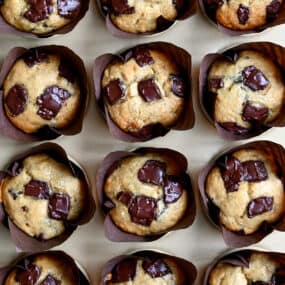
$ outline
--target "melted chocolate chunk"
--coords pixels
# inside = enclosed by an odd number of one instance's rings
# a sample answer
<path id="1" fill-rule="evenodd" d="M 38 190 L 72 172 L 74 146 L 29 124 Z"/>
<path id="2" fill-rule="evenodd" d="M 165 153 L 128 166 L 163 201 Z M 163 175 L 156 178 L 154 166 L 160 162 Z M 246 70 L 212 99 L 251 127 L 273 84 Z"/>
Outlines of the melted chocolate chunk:
<path id="1" fill-rule="evenodd" d="M 65 60 L 63 59 L 61 59 L 59 67 L 59 75 L 64 78 L 71 83 L 74 83 L 76 79 L 76 73 L 73 66 Z"/>
<path id="2" fill-rule="evenodd" d="M 40 50 L 36 48 L 31 48 L 33 49 L 29 49 L 22 57 L 26 65 L 31 68 L 32 67 L 37 64 L 41 63 L 42 62 L 48 62 L 48 56 L 44 51 L 40 51 Z"/>
<path id="3" fill-rule="evenodd" d="M 122 191 L 118 193 L 116 199 L 117 197 L 117 200 L 124 204 L 124 205 L 129 206 L 129 205 L 131 201 L 133 196 L 132 193 L 128 192 L 124 192 Z"/>
<path id="4" fill-rule="evenodd" d="M 237 14 L 239 21 L 239 22 L 241 25 L 245 25 L 247 22 L 249 18 L 249 15 L 250 11 L 248 7 L 243 5 L 244 4 L 240 4 L 238 9 Z"/>
<path id="5" fill-rule="evenodd" d="M 179 97 L 184 97 L 186 93 L 187 89 L 186 83 L 185 82 L 181 77 L 174 75 L 171 76 L 172 81 L 171 90 L 173 93 Z"/>
<path id="6" fill-rule="evenodd" d="M 44 91 L 44 93 L 37 98 L 37 104 L 39 108 L 37 112 L 38 115 L 45 120 L 50 120 L 55 117 L 59 112 L 65 100 L 69 98 L 71 96 L 69 92 L 66 90 L 55 85 L 53 86 L 47 87 Z"/>
<path id="7" fill-rule="evenodd" d="M 112 271 L 112 279 L 111 281 L 116 283 L 127 282 L 133 280 L 136 274 L 137 263 L 137 259 L 135 258 L 129 258 L 125 259 L 116 265 L 114 269 Z"/>
<path id="8" fill-rule="evenodd" d="M 134 58 L 137 64 L 142 67 L 147 65 L 151 65 L 154 64 L 154 60 L 151 55 L 149 51 L 149 50 L 141 48 L 136 48 L 134 52 Z"/>
<path id="9" fill-rule="evenodd" d="M 77 15 L 79 12 L 81 7 L 81 3 L 80 0 L 57 0 L 58 10 L 58 14 L 63 17 L 68 19 L 72 19 L 77 16 Z"/>
<path id="10" fill-rule="evenodd" d="M 18 269 L 17 273 L 15 278 L 17 282 L 18 282 L 22 285 L 35 285 L 38 280 L 40 276 L 40 268 L 33 264 L 28 262 L 26 259 L 25 262 L 24 266 Z"/>
<path id="11" fill-rule="evenodd" d="M 108 100 L 111 105 L 115 104 L 116 102 L 125 96 L 124 84 L 123 83 L 120 79 L 115 79 L 117 80 L 113 80 L 104 88 L 103 93 L 107 96 Z"/>
<path id="12" fill-rule="evenodd" d="M 156 84 L 154 79 L 152 77 L 151 79 L 147 79 L 139 82 L 138 85 L 138 87 L 139 95 L 145 100 L 143 101 L 150 102 L 162 99 L 161 98 L 161 93 L 159 88 Z"/>
<path id="13" fill-rule="evenodd" d="M 215 77 L 217 78 L 213 78 L 209 79 L 209 83 L 208 81 L 209 87 L 211 89 L 219 89 L 224 87 L 224 83 L 222 78 L 221 78 Z"/>
<path id="14" fill-rule="evenodd" d="M 45 281 L 42 281 L 41 285 L 60 285 L 61 283 L 62 282 L 58 280 L 49 274 L 44 280 Z"/>
<path id="15" fill-rule="evenodd" d="M 269 22 L 275 20 L 278 16 L 278 14 L 281 8 L 281 3 L 277 0 L 273 0 L 266 8 L 266 13 L 267 21 Z"/>
<path id="16" fill-rule="evenodd" d="M 247 213 L 249 218 L 252 218 L 263 213 L 267 212 L 272 210 L 273 206 L 273 197 L 260 197 L 251 201 L 248 205 L 247 209 Z"/>
<path id="17" fill-rule="evenodd" d="M 48 199 L 50 191 L 47 183 L 42 181 L 36 180 L 32 180 L 27 184 L 25 186 L 24 194 L 28 196 L 32 196 L 37 198 L 40 199 Z"/>
<path id="18" fill-rule="evenodd" d="M 252 90 L 254 91 L 263 90 L 269 85 L 269 81 L 261 71 L 254 66 L 252 65 L 243 69 L 242 73 L 243 79 L 243 84 L 248 87 Z"/>
<path id="19" fill-rule="evenodd" d="M 28 99 L 28 92 L 24 85 L 16 84 L 9 91 L 6 98 L 5 97 L 5 102 L 11 115 L 15 117 L 24 112 Z"/>
<path id="20" fill-rule="evenodd" d="M 223 123 L 219 123 L 219 125 L 228 131 L 232 133 L 237 135 L 241 135 L 245 134 L 249 132 L 249 129 L 238 125 L 234 122 L 227 122 Z"/>
<path id="21" fill-rule="evenodd" d="M 132 201 L 128 209 L 132 222 L 146 226 L 149 226 L 154 219 L 155 219 L 156 213 L 157 203 L 155 199 L 150 197 L 142 196 L 136 196 Z"/>
<path id="22" fill-rule="evenodd" d="M 224 4 L 224 0 L 204 0 L 206 5 L 208 9 L 213 10 L 217 10 L 218 8 Z"/>
<path id="23" fill-rule="evenodd" d="M 174 176 L 167 176 L 167 179 L 166 177 L 163 190 L 164 192 L 164 201 L 166 204 L 169 203 L 173 203 L 177 201 L 181 196 L 183 191 L 184 186 L 182 182 L 181 181 L 180 177 Z"/>
<path id="24" fill-rule="evenodd" d="M 166 164 L 163 162 L 156 160 L 148 160 L 138 172 L 138 179 L 141 181 L 145 183 L 151 183 L 153 184 L 162 186 L 164 183 L 164 179 L 166 171 Z"/>
<path id="25" fill-rule="evenodd" d="M 66 220 L 70 209 L 70 198 L 68 195 L 64 194 L 56 193 L 49 199 L 48 210 L 49 208 L 49 216 L 54 219 L 59 220 Z"/>
<path id="26" fill-rule="evenodd" d="M 111 0 L 111 5 L 113 13 L 118 16 L 124 14 L 131 14 L 135 13 L 135 8 L 128 5 L 128 0 Z"/>
<path id="27" fill-rule="evenodd" d="M 24 17 L 28 19 L 29 21 L 34 23 L 37 22 L 44 20 L 48 18 L 51 13 L 52 15 L 53 9 L 53 0 L 29 0 L 30 9 L 28 10 L 24 13 Z"/>
<path id="28" fill-rule="evenodd" d="M 260 107 L 251 105 L 250 102 L 247 101 L 245 106 L 243 110 L 242 116 L 243 120 L 247 121 L 251 121 L 264 122 L 267 118 L 269 114 L 269 109 L 266 107 Z"/>
<path id="29" fill-rule="evenodd" d="M 265 166 L 264 162 L 260 161 L 256 161 L 250 160 L 242 163 L 242 167 L 243 165 L 245 175 L 244 176 L 244 180 L 250 182 L 256 182 L 266 180 L 268 177 L 267 171 Z"/>
<path id="30" fill-rule="evenodd" d="M 153 278 L 163 277 L 164 276 L 171 273 L 171 271 L 167 264 L 163 262 L 164 261 L 160 259 L 150 260 L 152 259 L 148 259 L 143 262 L 142 266 L 146 273 L 149 275 Z"/>

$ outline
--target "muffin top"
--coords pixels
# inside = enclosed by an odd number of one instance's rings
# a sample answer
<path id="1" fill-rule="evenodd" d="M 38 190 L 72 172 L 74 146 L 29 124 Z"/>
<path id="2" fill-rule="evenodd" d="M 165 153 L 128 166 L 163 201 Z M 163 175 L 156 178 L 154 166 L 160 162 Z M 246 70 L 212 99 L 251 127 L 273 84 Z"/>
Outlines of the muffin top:
<path id="1" fill-rule="evenodd" d="M 234 266 L 229 264 L 223 263 L 219 263 L 212 271 L 210 275 L 209 281 L 209 285 L 245 285 L 252 284 L 256 285 L 269 284 L 275 284 L 274 279 L 274 274 L 276 270 L 280 265 L 267 254 L 265 253 L 256 253 L 251 254 L 248 267 L 244 266 Z"/>
<path id="2" fill-rule="evenodd" d="M 111 201 L 113 205 L 109 213 L 114 223 L 123 231 L 141 236 L 157 234 L 164 232 L 177 224 L 184 215 L 188 204 L 187 182 L 185 173 L 178 173 L 176 168 L 168 162 L 167 157 L 158 154 L 148 153 L 147 154 L 134 156 L 122 159 L 115 169 L 107 176 L 104 186 L 104 192 L 107 198 Z"/>
<path id="3" fill-rule="evenodd" d="M 212 111 L 214 120 L 221 126 L 232 133 L 239 134 L 245 134 L 256 128 L 257 125 L 268 124 L 274 120 L 279 114 L 283 104 L 285 88 L 281 72 L 276 63 L 272 61 L 269 57 L 259 52 L 247 50 L 239 52 L 235 61 L 233 62 L 226 59 L 217 59 L 210 68 L 208 75 L 208 88 L 210 97 L 209 102 L 213 102 Z"/>
<path id="4" fill-rule="evenodd" d="M 165 54 L 156 50 L 139 48 L 135 49 L 131 58 L 124 62 L 117 59 L 110 63 L 105 70 L 102 79 L 102 84 L 105 104 L 112 119 L 123 131 L 135 133 L 139 131 L 144 127 L 156 124 L 160 124 L 167 128 L 173 126 L 177 121 L 182 112 L 184 105 L 184 97 L 187 96 L 187 90 L 186 83 L 181 74 L 179 68 L 172 59 Z"/>
<path id="5" fill-rule="evenodd" d="M 39 35 L 49 33 L 59 29 L 71 22 L 77 17 L 81 9 L 81 0 L 2 0 L 0 9 L 1 13 L 6 22 L 19 30 Z"/>
<path id="6" fill-rule="evenodd" d="M 6 114 L 10 121 L 18 128 L 26 133 L 35 133 L 45 126 L 53 127 L 57 129 L 61 129 L 69 126 L 74 120 L 80 106 L 81 95 L 80 92 L 79 81 L 75 68 L 68 60 L 57 54 L 51 54 L 36 48 L 29 50 L 20 57 L 14 64 L 6 77 L 3 86 L 4 97 L 3 97 Z"/>
<path id="7" fill-rule="evenodd" d="M 273 223 L 279 219 L 283 215 L 285 203 L 284 188 L 282 181 L 278 176 L 279 171 L 274 161 L 266 154 L 260 150 L 248 149 L 242 149 L 227 155 L 218 160 L 216 164 L 209 173 L 206 180 L 206 192 L 209 198 L 220 210 L 219 215 L 220 222 L 230 231 L 242 232 L 245 234 L 255 233 L 264 222 Z"/>
<path id="8" fill-rule="evenodd" d="M 86 194 L 83 182 L 78 178 L 76 178 L 68 167 L 43 153 L 28 156 L 22 161 L 16 176 L 8 176 L 2 180 L 1 187 L 1 199 L 5 210 L 9 217 L 15 225 L 28 235 L 43 240 L 51 239 L 60 235 L 66 230 L 66 221 L 76 221 L 81 215 L 83 211 Z"/>

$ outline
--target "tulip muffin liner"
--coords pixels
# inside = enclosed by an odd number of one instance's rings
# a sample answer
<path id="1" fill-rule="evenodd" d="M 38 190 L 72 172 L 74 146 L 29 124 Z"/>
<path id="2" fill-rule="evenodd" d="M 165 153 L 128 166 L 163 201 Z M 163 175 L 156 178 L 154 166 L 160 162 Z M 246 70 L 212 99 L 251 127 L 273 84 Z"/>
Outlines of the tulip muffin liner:
<path id="1" fill-rule="evenodd" d="M 251 254 L 256 253 L 264 253 L 268 255 L 277 262 L 281 264 L 282 268 L 280 269 L 276 275 L 279 276 L 284 279 L 285 273 L 285 254 L 283 253 L 259 250 L 255 249 L 250 249 L 245 248 L 247 249 L 240 249 L 236 251 L 227 253 L 221 257 L 216 258 L 207 268 L 205 272 L 203 281 L 202 285 L 209 285 L 209 281 L 210 275 L 213 269 L 219 264 L 226 264 L 234 266 L 238 266 L 249 267 L 249 261 Z M 280 283 L 276 283 L 276 285 L 278 284 Z"/>
<path id="2" fill-rule="evenodd" d="M 207 19 L 214 25 L 218 28 L 218 30 L 230 36 L 236 36 L 252 34 L 256 34 L 266 30 L 272 27 L 280 25 L 285 23 L 285 3 L 283 2 L 277 17 L 273 20 L 262 26 L 258 27 L 254 29 L 246 30 L 236 30 L 228 28 L 224 26 L 217 22 L 215 18 L 215 12 L 214 14 L 212 13 L 216 11 L 215 10 L 211 11 L 211 10 L 206 8 L 205 5 L 205 1 L 207 0 L 199 0 L 199 5 L 202 12 Z"/>
<path id="3" fill-rule="evenodd" d="M 77 265 L 77 261 L 73 259 L 73 258 L 62 251 L 46 251 L 44 252 L 37 252 L 32 254 L 28 253 L 24 253 L 20 254 L 19 255 L 15 260 L 6 266 L 1 268 L 0 269 L 0 284 L 4 284 L 4 282 L 6 278 L 10 271 L 14 269 L 16 267 L 20 267 L 21 262 L 22 263 L 26 260 L 31 260 L 38 255 L 44 253 L 52 257 L 58 258 L 62 260 L 62 262 L 66 263 L 66 270 L 70 270 L 68 271 L 74 273 L 76 272 L 78 275 L 78 285 L 89 285 L 90 283 L 87 274 L 83 271 Z"/>
<path id="4" fill-rule="evenodd" d="M 16 140 L 23 141 L 34 141 L 51 140 L 63 135 L 74 135 L 81 132 L 86 107 L 88 99 L 88 89 L 87 74 L 82 60 L 73 51 L 66 47 L 54 45 L 44 46 L 34 47 L 40 52 L 54 53 L 58 54 L 69 61 L 77 72 L 78 76 L 81 95 L 80 106 L 78 109 L 78 114 L 75 116 L 73 121 L 66 128 L 58 129 L 48 126 L 41 128 L 38 132 L 31 134 L 26 133 L 14 126 L 7 116 L 4 108 L 3 89 L 3 85 L 6 77 L 15 63 L 28 49 L 20 47 L 16 47 L 11 50 L 5 58 L 0 71 L 0 133 Z"/>
<path id="5" fill-rule="evenodd" d="M 176 19 L 172 21 L 170 21 L 166 19 L 161 16 L 158 18 L 158 22 L 162 23 L 158 27 L 156 31 L 141 33 L 133 33 L 124 31 L 118 28 L 112 21 L 108 7 L 104 6 L 103 0 L 97 0 L 97 4 L 100 11 L 102 15 L 105 19 L 105 23 L 107 28 L 111 33 L 113 35 L 117 37 L 124 38 L 132 38 L 142 36 L 146 36 L 155 35 L 162 32 L 166 31 L 171 27 L 178 21 L 186 20 L 195 14 L 197 9 L 197 1 L 195 0 L 187 0 L 189 1 L 182 0 L 185 2 L 183 6 L 183 11 L 181 11 Z M 181 0 L 178 1 L 181 2 Z"/>
<path id="6" fill-rule="evenodd" d="M 275 230 L 281 231 L 285 231 L 285 214 L 277 221 L 274 223 L 270 223 L 264 222 L 256 232 L 248 235 L 238 232 L 234 232 L 229 230 L 219 222 L 219 209 L 207 196 L 205 187 L 207 176 L 220 158 L 242 149 L 262 150 L 267 155 L 275 162 L 278 169 L 278 174 L 285 188 L 285 149 L 279 144 L 269 141 L 257 141 L 242 145 L 221 153 L 208 163 L 208 164 L 200 173 L 198 179 L 198 185 L 201 197 L 201 201 L 203 204 L 205 212 L 210 220 L 220 229 L 225 243 L 230 247 L 242 247 L 254 244 L 260 241 Z"/>
<path id="7" fill-rule="evenodd" d="M 70 169 L 75 177 L 77 177 L 83 182 L 86 193 L 84 212 L 77 220 L 65 222 L 66 229 L 63 234 L 48 240 L 41 240 L 30 236 L 23 231 L 14 224 L 5 211 L 2 201 L 0 201 L 0 222 L 7 227 L 10 232 L 11 237 L 14 243 L 19 250 L 32 252 L 46 250 L 56 246 L 62 243 L 69 238 L 70 235 L 76 230 L 78 226 L 87 223 L 93 216 L 95 212 L 95 203 L 89 183 L 88 179 L 83 170 L 77 164 L 70 160 L 64 149 L 58 145 L 53 143 L 45 143 L 32 148 L 15 157 L 6 169 L 6 170 L 0 172 L 0 185 L 3 178 L 16 176 L 21 166 L 21 161 L 31 155 L 39 153 L 45 153 L 53 158 L 57 161 L 62 163 Z"/>
<path id="8" fill-rule="evenodd" d="M 160 258 L 164 257 L 176 264 L 179 269 L 182 269 L 186 277 L 185 284 L 189 285 L 194 284 L 195 281 L 197 276 L 197 270 L 196 268 L 191 262 L 184 259 L 154 250 L 140 250 L 142 251 L 137 251 L 131 254 L 127 254 L 118 256 L 113 258 L 107 262 L 104 266 L 102 271 L 100 285 L 106 285 L 107 283 L 108 282 L 104 281 L 108 274 L 110 274 L 116 265 L 122 261 L 127 258 L 134 257 L 149 257 L 156 256 Z"/>
<path id="9" fill-rule="evenodd" d="M 60 28 L 50 32 L 42 34 L 35 34 L 31 32 L 28 32 L 22 31 L 11 25 L 8 22 L 7 23 L 0 12 L 0 33 L 11 34 L 15 34 L 15 35 L 27 37 L 27 36 L 37 38 L 45 38 L 50 37 L 54 35 L 61 34 L 65 34 L 73 30 L 75 27 L 81 20 L 85 15 L 89 8 L 89 0 L 84 0 L 82 1 L 81 2 L 81 7 L 80 11 L 76 17 L 70 22 L 66 25 Z"/>
<path id="10" fill-rule="evenodd" d="M 117 242 L 147 242 L 157 240 L 169 232 L 189 227 L 194 221 L 196 213 L 196 207 L 194 194 L 192 187 L 190 176 L 186 173 L 188 165 L 186 158 L 180 153 L 171 149 L 161 148 L 139 148 L 131 152 L 125 151 L 117 151 L 109 153 L 104 159 L 100 165 L 96 175 L 96 193 L 101 207 L 106 215 L 104 223 L 104 227 L 105 235 L 109 240 Z M 110 208 L 107 206 L 112 202 L 104 195 L 104 185 L 107 178 L 117 167 L 122 160 L 126 158 L 145 154 L 150 152 L 166 156 L 168 163 L 175 165 L 177 173 L 181 174 L 185 174 L 187 188 L 186 190 L 188 194 L 188 204 L 184 215 L 176 225 L 165 231 L 154 235 L 140 236 L 126 232 L 117 227 L 109 215 Z"/>
<path id="11" fill-rule="evenodd" d="M 283 100 L 283 104 L 277 117 L 269 123 L 260 125 L 256 125 L 254 129 L 249 132 L 241 134 L 235 134 L 225 129 L 216 122 L 211 114 L 213 100 L 209 100 L 210 93 L 208 90 L 208 85 L 207 81 L 209 69 L 215 61 L 222 58 L 234 63 L 237 59 L 239 52 L 246 50 L 251 50 L 263 53 L 265 55 L 275 62 L 280 69 L 285 85 L 285 47 L 269 42 L 253 42 L 251 43 L 245 43 L 229 49 L 221 53 L 215 53 L 206 55 L 201 62 L 199 76 L 199 94 L 200 106 L 210 123 L 213 124 L 217 131 L 218 135 L 227 140 L 239 140 L 251 138 L 259 135 L 273 127 L 285 127 L 285 100 Z"/>
<path id="12" fill-rule="evenodd" d="M 123 141 L 136 142 L 143 142 L 157 137 L 166 135 L 171 129 L 182 130 L 187 130 L 193 128 L 195 119 L 194 114 L 192 98 L 191 71 L 191 55 L 183 49 L 172 44 L 164 42 L 154 42 L 152 43 L 142 44 L 133 47 L 119 54 L 105 54 L 96 58 L 93 68 L 93 76 L 96 99 L 100 108 L 103 112 L 105 118 L 110 132 L 114 137 Z M 184 108 L 175 125 L 169 128 L 166 128 L 159 123 L 152 125 L 147 125 L 135 133 L 127 132 L 123 131 L 112 119 L 106 106 L 103 101 L 103 97 L 101 85 L 101 81 L 106 68 L 113 60 L 118 59 L 124 62 L 128 61 L 133 55 L 133 52 L 138 48 L 143 48 L 157 50 L 164 53 L 175 61 L 180 68 L 182 73 L 187 81 L 187 96 L 184 97 Z"/>

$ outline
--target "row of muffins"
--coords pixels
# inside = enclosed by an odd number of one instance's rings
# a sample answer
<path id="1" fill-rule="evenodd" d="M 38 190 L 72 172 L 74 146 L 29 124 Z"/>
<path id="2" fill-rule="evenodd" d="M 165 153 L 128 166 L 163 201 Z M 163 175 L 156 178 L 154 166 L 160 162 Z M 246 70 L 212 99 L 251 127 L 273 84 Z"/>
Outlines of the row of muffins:
<path id="1" fill-rule="evenodd" d="M 120 36 L 128 36 L 136 34 L 143 34 L 156 33 L 165 30 L 174 24 L 175 20 L 183 20 L 193 15 L 196 11 L 197 1 L 195 0 L 188 1 L 182 0 L 139 1 L 121 0 L 97 0 L 98 6 L 105 18 L 108 29 L 114 34 Z M 4 29 L 7 29 L 29 33 L 44 37 L 52 35 L 56 33 L 63 33 L 71 31 L 85 14 L 88 9 L 89 1 L 71 0 L 43 0 L 31 1 L 2 0 L 0 6 L 1 19 Z M 285 10 L 283 0 L 250 1 L 252 2 L 244 1 L 202 0 L 199 1 L 202 10 L 221 30 L 231 34 L 237 34 L 262 31 L 270 26 L 278 25 L 285 22 Z"/>

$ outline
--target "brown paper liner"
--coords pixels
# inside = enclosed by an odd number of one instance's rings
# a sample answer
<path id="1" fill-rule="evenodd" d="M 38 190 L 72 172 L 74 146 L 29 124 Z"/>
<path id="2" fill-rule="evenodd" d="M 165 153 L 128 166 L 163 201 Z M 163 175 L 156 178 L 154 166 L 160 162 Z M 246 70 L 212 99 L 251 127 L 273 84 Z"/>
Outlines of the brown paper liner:
<path id="1" fill-rule="evenodd" d="M 89 0 L 82 0 L 81 3 L 81 7 L 80 11 L 76 17 L 70 22 L 66 25 L 56 30 L 43 34 L 34 34 L 31 32 L 25 32 L 18 29 L 7 23 L 0 12 L 0 33 L 15 34 L 15 35 L 24 36 L 28 37 L 27 36 L 39 38 L 45 38 L 58 34 L 65 34 L 73 30 L 78 23 L 85 15 L 89 8 Z"/>
<path id="2" fill-rule="evenodd" d="M 93 68 L 93 76 L 96 99 L 100 108 L 103 112 L 109 129 L 112 135 L 118 139 L 131 142 L 146 141 L 159 136 L 164 136 L 170 129 L 183 130 L 191 129 L 194 125 L 194 120 L 195 122 L 192 98 L 191 73 L 191 56 L 187 51 L 172 44 L 163 42 L 152 42 L 154 43 L 143 44 L 133 47 L 118 55 L 110 54 L 105 54 L 96 58 Z M 101 89 L 101 81 L 105 68 L 115 59 L 119 59 L 126 62 L 132 55 L 134 48 L 144 48 L 158 50 L 164 53 L 174 60 L 181 69 L 182 73 L 186 78 L 188 82 L 188 96 L 184 99 L 185 101 L 184 108 L 179 119 L 175 125 L 169 129 L 167 129 L 161 125 L 157 126 L 146 135 L 140 135 L 123 131 L 111 118 L 106 106 L 104 106 L 102 90 Z"/>
<path id="3" fill-rule="evenodd" d="M 132 256 L 135 257 L 141 257 L 154 256 L 152 255 L 158 256 L 163 259 L 164 258 L 168 258 L 166 259 L 170 260 L 176 264 L 179 269 L 182 269 L 185 275 L 186 280 L 185 281 L 185 285 L 189 285 L 194 284 L 195 280 L 197 276 L 197 270 L 194 265 L 190 262 L 184 259 L 166 254 L 156 251 L 148 250 L 144 250 L 142 251 L 138 251 L 132 254 L 128 255 L 123 255 L 115 257 L 108 261 L 104 266 L 102 271 L 100 285 L 104 285 L 108 284 L 104 281 L 107 275 L 111 273 L 113 269 L 117 264 L 123 260 Z"/>
<path id="4" fill-rule="evenodd" d="M 238 52 L 246 50 L 252 50 L 257 51 L 262 53 L 271 59 L 277 64 L 281 71 L 283 79 L 285 85 L 285 48 L 279 45 L 273 43 L 267 42 L 253 42 L 251 43 L 245 43 L 229 49 L 221 53 L 207 54 L 203 59 L 200 66 L 199 79 L 199 94 L 200 106 L 208 120 L 213 124 L 217 131 L 218 135 L 225 139 L 230 140 L 239 140 L 246 139 L 257 136 L 261 134 L 266 131 L 272 127 L 285 127 L 285 99 L 283 101 L 283 106 L 281 107 L 280 114 L 272 121 L 270 123 L 264 124 L 244 134 L 234 134 L 220 126 L 214 119 L 210 114 L 210 110 L 213 106 L 208 102 L 212 102 L 207 98 L 212 94 L 209 94 L 207 84 L 207 79 L 209 70 L 211 66 L 217 59 L 224 58 L 234 63 L 234 57 Z"/>
<path id="5" fill-rule="evenodd" d="M 196 213 L 196 209 L 194 193 L 192 189 L 191 181 L 189 175 L 186 173 L 188 165 L 186 158 L 180 153 L 173 150 L 161 148 L 139 148 L 132 152 L 120 151 L 112 152 L 106 156 L 100 165 L 96 175 L 96 193 L 101 207 L 106 215 L 104 225 L 105 236 L 110 240 L 116 242 L 145 242 L 157 240 L 163 236 L 168 232 L 189 227 L 194 221 Z M 178 174 L 186 174 L 187 180 L 188 204 L 187 210 L 182 218 L 178 223 L 178 224 L 164 232 L 158 234 L 145 236 L 140 236 L 122 231 L 113 222 L 105 206 L 105 202 L 109 203 L 104 194 L 104 184 L 107 178 L 120 162 L 121 161 L 126 158 L 132 156 L 142 155 L 149 152 L 156 153 L 164 156 L 168 164 L 174 165 Z"/>
<path id="6" fill-rule="evenodd" d="M 45 143 L 38 146 L 34 147 L 19 155 L 14 157 L 13 161 L 5 171 L 1 173 L 0 177 L 15 176 L 17 171 L 17 168 L 22 160 L 28 156 L 38 153 L 45 153 L 65 165 L 71 170 L 75 177 L 77 177 L 83 182 L 86 193 L 84 212 L 77 220 L 71 221 L 66 221 L 66 231 L 61 235 L 52 239 L 46 240 L 39 240 L 28 235 L 16 226 L 10 219 L 8 215 L 5 211 L 3 203 L 0 203 L 0 219 L 1 217 L 1 208 L 3 214 L 0 220 L 9 230 L 11 237 L 17 248 L 23 251 L 35 252 L 41 250 L 41 251 L 49 249 L 64 242 L 73 232 L 80 225 L 87 223 L 93 216 L 95 212 L 95 203 L 88 181 L 88 179 L 81 168 L 67 158 L 68 157 L 64 149 L 58 145 L 53 143 Z"/>
<path id="7" fill-rule="evenodd" d="M 246 235 L 242 233 L 230 231 L 219 222 L 219 208 L 213 204 L 213 202 L 207 197 L 205 186 L 207 177 L 212 168 L 216 165 L 216 163 L 222 156 L 229 155 L 232 153 L 242 149 L 252 149 L 261 150 L 274 161 L 278 170 L 278 174 L 283 184 L 285 190 L 285 149 L 281 145 L 274 143 L 270 141 L 256 141 L 239 146 L 227 151 L 220 154 L 213 159 L 208 164 L 200 173 L 198 179 L 198 185 L 201 197 L 201 201 L 204 207 L 206 213 L 208 217 L 214 224 L 220 228 L 223 238 L 226 244 L 230 247 L 242 247 L 251 245 L 260 241 L 274 230 L 285 231 L 285 214 L 276 222 L 272 224 L 264 222 L 258 230 L 252 234 Z"/>
<path id="8" fill-rule="evenodd" d="M 77 70 L 81 95 L 81 104 L 78 109 L 78 113 L 70 124 L 66 128 L 58 129 L 48 126 L 44 127 L 34 134 L 27 134 L 13 125 L 6 115 L 3 104 L 3 83 L 10 70 L 14 64 L 28 49 L 17 47 L 13 48 L 8 54 L 3 63 L 0 73 L 0 133 L 1 133 L 16 140 L 25 141 L 34 141 L 51 140 L 63 135 L 74 135 L 80 133 L 82 129 L 83 120 L 88 98 L 88 89 L 87 74 L 83 62 L 73 51 L 66 47 L 54 45 L 42 46 L 36 48 L 40 51 L 44 51 L 48 53 L 54 53 L 58 54 L 69 61 L 75 68 Z"/>

